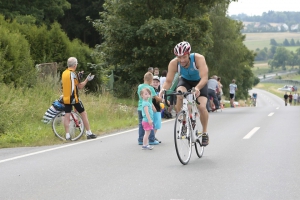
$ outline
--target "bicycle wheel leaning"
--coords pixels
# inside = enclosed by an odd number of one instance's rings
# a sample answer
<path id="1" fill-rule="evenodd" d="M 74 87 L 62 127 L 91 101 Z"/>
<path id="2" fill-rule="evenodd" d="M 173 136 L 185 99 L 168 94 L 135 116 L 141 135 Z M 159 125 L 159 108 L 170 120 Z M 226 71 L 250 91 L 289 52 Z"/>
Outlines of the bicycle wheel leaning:
<path id="1" fill-rule="evenodd" d="M 174 134 L 174 139 L 175 147 L 178 158 L 183 165 L 184 163 L 184 165 L 188 163 L 190 159 L 192 150 L 191 135 L 192 134 L 188 131 L 191 130 L 191 127 L 188 128 L 187 126 L 191 126 L 190 125 L 188 121 L 186 121 L 186 116 L 185 111 L 180 111 L 177 116 L 175 121 Z"/>
<path id="2" fill-rule="evenodd" d="M 69 132 L 71 137 L 71 140 L 74 141 L 78 140 L 83 134 L 84 130 L 84 126 L 83 121 L 81 117 L 77 112 L 71 111 L 69 128 Z M 52 128 L 55 135 L 62 140 L 65 140 L 65 134 L 64 122 L 65 112 L 63 111 L 59 113 L 58 113 L 53 120 L 52 124 Z"/>

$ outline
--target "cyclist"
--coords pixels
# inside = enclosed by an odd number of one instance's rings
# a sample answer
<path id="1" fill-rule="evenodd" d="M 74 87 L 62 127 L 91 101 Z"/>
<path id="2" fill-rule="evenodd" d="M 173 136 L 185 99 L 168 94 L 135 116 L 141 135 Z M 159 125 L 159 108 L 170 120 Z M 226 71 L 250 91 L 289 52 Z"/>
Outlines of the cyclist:
<path id="1" fill-rule="evenodd" d="M 195 89 L 195 95 L 200 105 L 197 105 L 200 113 L 200 119 L 203 129 L 203 133 L 202 140 L 203 146 L 209 145 L 209 139 L 207 131 L 208 117 L 208 112 L 206 108 L 207 100 L 207 94 L 208 68 L 204 56 L 197 53 L 191 53 L 191 47 L 189 43 L 184 41 L 177 44 L 174 49 L 175 58 L 171 60 L 168 66 L 168 71 L 165 82 L 160 92 L 159 96 L 161 97 L 164 91 L 170 89 L 174 77 L 177 72 L 181 74 L 177 86 L 177 91 L 186 92 L 194 87 Z M 177 94 L 177 102 L 175 108 L 177 113 L 181 110 L 183 102 L 183 97 Z"/>
<path id="2" fill-rule="evenodd" d="M 253 93 L 252 96 L 252 102 L 254 106 L 256 106 L 257 94 L 258 93 Z"/>
<path id="3" fill-rule="evenodd" d="M 78 63 L 77 59 L 74 57 L 70 57 L 67 62 L 67 64 L 68 68 L 63 72 L 62 77 L 63 98 L 63 102 L 65 105 L 65 112 L 64 125 L 66 133 L 66 139 L 70 141 L 71 137 L 69 133 L 70 115 L 73 105 L 75 108 L 80 114 L 82 118 L 86 131 L 87 139 L 94 139 L 98 136 L 95 135 L 91 132 L 87 114 L 81 101 L 79 97 L 78 89 L 82 89 L 86 85 L 88 81 L 91 81 L 94 77 L 94 75 L 89 74 L 86 79 L 82 82 L 80 82 L 78 74 L 75 72 L 77 67 Z"/>

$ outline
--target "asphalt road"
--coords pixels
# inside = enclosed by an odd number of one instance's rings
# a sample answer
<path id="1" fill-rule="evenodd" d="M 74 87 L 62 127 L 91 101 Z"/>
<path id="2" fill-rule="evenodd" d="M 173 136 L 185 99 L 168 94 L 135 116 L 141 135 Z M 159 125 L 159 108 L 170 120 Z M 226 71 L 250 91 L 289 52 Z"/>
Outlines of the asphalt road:
<path id="1" fill-rule="evenodd" d="M 173 139 L 173 120 L 164 122 L 161 130 L 158 131 L 157 136 L 163 142 L 151 151 L 141 150 L 141 146 L 137 144 L 137 129 L 127 131 L 101 137 L 95 140 L 69 143 L 64 145 L 28 148 L 0 149 L 0 200 L 71 199 L 99 199 L 108 200 L 112 199 L 137 200 L 149 199 L 158 200 L 185 200 L 212 199 L 249 200 L 258 199 L 275 200 L 300 199 L 300 175 L 300 125 L 299 121 L 300 107 L 284 106 L 283 100 L 265 91 L 255 90 L 258 94 L 257 107 L 227 108 L 220 112 L 210 114 L 209 125 L 210 144 L 205 148 L 204 156 L 199 159 L 194 150 L 189 165 L 184 166 L 177 160 Z"/>

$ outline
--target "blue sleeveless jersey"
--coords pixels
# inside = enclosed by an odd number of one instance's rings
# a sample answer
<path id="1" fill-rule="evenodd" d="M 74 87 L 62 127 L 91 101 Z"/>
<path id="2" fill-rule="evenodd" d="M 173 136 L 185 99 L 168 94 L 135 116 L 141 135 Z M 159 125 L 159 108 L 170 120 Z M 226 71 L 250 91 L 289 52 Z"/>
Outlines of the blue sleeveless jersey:
<path id="1" fill-rule="evenodd" d="M 187 80 L 192 81 L 200 81 L 201 78 L 199 74 L 199 70 L 197 69 L 195 61 L 195 54 L 193 53 L 191 54 L 190 55 L 190 66 L 189 64 L 188 68 L 184 68 L 184 67 L 180 65 L 180 62 L 178 62 L 178 72 L 180 73 L 181 77 Z"/>

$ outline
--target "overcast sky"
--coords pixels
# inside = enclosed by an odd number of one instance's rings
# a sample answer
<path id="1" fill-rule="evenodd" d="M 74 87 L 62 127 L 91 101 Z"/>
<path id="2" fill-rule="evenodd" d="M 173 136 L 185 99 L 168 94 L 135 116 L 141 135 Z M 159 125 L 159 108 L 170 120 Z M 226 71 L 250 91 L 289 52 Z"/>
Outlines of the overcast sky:
<path id="1" fill-rule="evenodd" d="M 268 12 L 269 10 L 278 11 L 296 11 L 300 12 L 300 0 L 240 0 L 237 2 L 233 2 L 229 5 L 228 14 L 231 15 L 237 14 L 244 13 L 248 15 L 260 15 L 264 12 Z"/>

